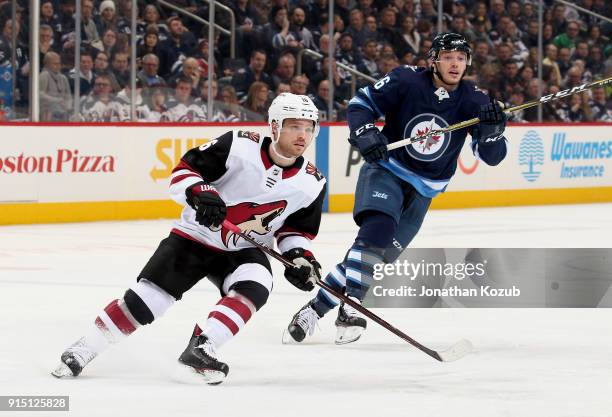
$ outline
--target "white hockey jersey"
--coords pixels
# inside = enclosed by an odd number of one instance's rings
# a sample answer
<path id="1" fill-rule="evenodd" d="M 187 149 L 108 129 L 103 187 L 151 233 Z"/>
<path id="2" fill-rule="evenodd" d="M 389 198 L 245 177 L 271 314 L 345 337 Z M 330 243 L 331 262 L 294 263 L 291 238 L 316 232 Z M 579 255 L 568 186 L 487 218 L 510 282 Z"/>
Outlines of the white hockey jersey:
<path id="1" fill-rule="evenodd" d="M 114 98 L 105 103 L 99 100 L 91 94 L 83 102 L 81 106 L 81 115 L 84 121 L 91 122 L 124 122 L 130 120 L 129 113 L 125 112 L 123 107 L 120 102 L 116 101 Z"/>
<path id="2" fill-rule="evenodd" d="M 193 102 L 186 104 L 176 101 L 171 101 L 168 105 L 167 110 L 162 115 L 160 121 L 165 122 L 200 122 L 207 121 L 206 115 L 200 106 Z"/>
<path id="3" fill-rule="evenodd" d="M 187 152 L 173 171 L 171 178 L 170 192 L 173 199 L 184 206 L 181 216 L 172 232 L 218 250 L 231 251 L 252 247 L 250 243 L 223 228 L 206 228 L 195 221 L 196 212 L 186 203 L 186 189 L 201 180 L 214 185 L 227 206 L 227 220 L 260 242 L 273 247 L 275 236 L 280 251 L 284 252 L 296 247 L 309 248 L 311 239 L 318 233 L 327 181 L 314 165 L 300 156 L 292 166 L 283 168 L 274 164 L 268 153 L 271 141 L 268 137 L 261 139 L 258 133 L 247 131 L 231 131 L 212 141 Z"/>

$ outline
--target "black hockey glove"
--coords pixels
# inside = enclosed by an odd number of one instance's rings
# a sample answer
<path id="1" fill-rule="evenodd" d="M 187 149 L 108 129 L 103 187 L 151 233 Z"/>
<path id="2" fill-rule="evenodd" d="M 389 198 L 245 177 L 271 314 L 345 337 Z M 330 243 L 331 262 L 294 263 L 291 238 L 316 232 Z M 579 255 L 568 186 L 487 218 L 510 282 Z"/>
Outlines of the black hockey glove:
<path id="1" fill-rule="evenodd" d="M 199 182 L 186 189 L 187 202 L 196 212 L 196 221 L 200 224 L 206 227 L 219 227 L 227 215 L 227 209 L 225 203 L 219 195 L 215 187 L 205 182 Z"/>
<path id="2" fill-rule="evenodd" d="M 381 160 L 388 161 L 388 153 L 387 148 L 388 140 L 373 123 L 368 123 L 352 132 L 350 133 L 349 143 L 359 149 L 360 153 L 366 162 L 372 163 Z"/>
<path id="3" fill-rule="evenodd" d="M 314 289 L 314 282 L 321 278 L 321 266 L 314 256 L 311 252 L 302 248 L 295 248 L 283 253 L 283 257 L 295 264 L 295 267 L 286 267 L 284 275 L 289 282 L 300 290 L 307 291 Z"/>
<path id="4" fill-rule="evenodd" d="M 507 117 L 503 110 L 497 101 L 492 101 L 489 103 L 481 106 L 480 108 L 478 117 L 480 121 L 473 129 L 473 135 L 478 141 L 480 145 L 489 145 L 495 143 L 503 138 L 503 133 L 506 126 Z"/>

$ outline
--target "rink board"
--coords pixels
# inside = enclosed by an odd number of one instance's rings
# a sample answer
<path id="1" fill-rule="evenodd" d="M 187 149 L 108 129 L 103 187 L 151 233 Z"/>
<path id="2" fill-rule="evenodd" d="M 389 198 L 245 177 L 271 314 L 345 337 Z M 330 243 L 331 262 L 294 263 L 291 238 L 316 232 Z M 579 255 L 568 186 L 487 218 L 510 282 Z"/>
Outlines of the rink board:
<path id="1" fill-rule="evenodd" d="M 0 224 L 36 223 L 174 217 L 180 212 L 180 207 L 168 199 L 168 187 L 171 170 L 184 152 L 224 133 L 230 129 L 253 130 L 264 135 L 268 129 L 265 124 L 236 125 L 211 123 L 194 125 L 38 125 L 0 125 Z M 466 141 L 456 173 L 447 191 L 434 200 L 433 208 L 456 208 L 521 205 L 602 202 L 612 201 L 612 130 L 609 124 L 551 125 L 512 125 L 506 132 L 510 144 L 508 156 L 498 167 L 490 167 L 475 159 Z M 315 145 L 308 150 L 306 157 L 314 161 L 329 180 L 329 195 L 325 208 L 333 213 L 351 211 L 354 202 L 353 193 L 362 161 L 357 151 L 347 144 L 348 128 L 340 124 L 330 124 L 323 127 Z"/>

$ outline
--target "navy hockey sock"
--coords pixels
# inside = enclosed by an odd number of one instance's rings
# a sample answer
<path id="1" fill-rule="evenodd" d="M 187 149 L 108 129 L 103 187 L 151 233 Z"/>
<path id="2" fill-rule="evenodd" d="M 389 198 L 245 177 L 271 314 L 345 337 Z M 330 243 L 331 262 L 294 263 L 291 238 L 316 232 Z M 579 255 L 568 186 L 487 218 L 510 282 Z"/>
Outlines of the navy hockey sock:
<path id="1" fill-rule="evenodd" d="M 339 300 L 324 289 L 320 289 L 313 300 L 312 305 L 317 314 L 321 317 L 334 308 L 339 304 Z M 343 263 L 339 263 L 324 279 L 324 282 L 334 289 L 341 293 L 344 293 L 344 289 L 346 285 L 346 275 Z"/>
<path id="2" fill-rule="evenodd" d="M 374 265 L 384 263 L 384 260 L 378 251 L 363 247 L 355 243 L 349 251 L 345 260 L 346 280 L 346 294 L 357 298 L 362 301 L 371 286 L 373 281 Z"/>

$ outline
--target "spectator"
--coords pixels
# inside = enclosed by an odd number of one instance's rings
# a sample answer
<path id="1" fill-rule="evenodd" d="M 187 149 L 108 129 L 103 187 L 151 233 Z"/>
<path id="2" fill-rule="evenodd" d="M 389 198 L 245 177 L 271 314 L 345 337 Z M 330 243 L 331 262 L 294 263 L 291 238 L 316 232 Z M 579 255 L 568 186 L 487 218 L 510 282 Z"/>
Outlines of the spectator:
<path id="1" fill-rule="evenodd" d="M 146 55 L 142 58 L 142 70 L 137 74 L 137 78 L 141 81 L 144 88 L 165 87 L 166 83 L 164 79 L 160 77 L 157 73 L 159 68 L 159 58 L 155 55 L 150 53 Z"/>
<path id="2" fill-rule="evenodd" d="M 94 80 L 93 67 L 93 59 L 91 54 L 87 50 L 82 50 L 80 57 L 79 73 L 80 87 L 80 96 L 84 96 L 89 94 L 92 89 Z M 74 93 L 74 82 L 76 78 L 76 69 L 73 68 L 69 74 L 69 81 L 71 88 L 73 95 Z"/>
<path id="3" fill-rule="evenodd" d="M 240 108 L 235 89 L 231 86 L 222 86 L 220 94 L 221 102 L 218 106 L 223 115 L 224 121 L 231 122 L 236 122 L 242 120 L 245 118 Z"/>
<path id="4" fill-rule="evenodd" d="M 571 59 L 573 61 L 579 59 L 583 60 L 587 60 L 589 56 L 589 47 L 587 42 L 582 40 L 580 40 L 575 43 L 575 47 L 573 55 Z"/>
<path id="5" fill-rule="evenodd" d="M 570 57 L 570 49 L 566 47 L 561 47 L 563 48 L 559 48 L 558 55 L 557 63 L 560 71 L 561 77 L 565 77 L 566 73 L 571 66 Z"/>
<path id="6" fill-rule="evenodd" d="M 95 19 L 97 31 L 99 34 L 103 34 L 106 30 L 111 29 L 117 29 L 117 24 L 116 11 L 115 4 L 113 0 L 105 0 L 100 3 L 99 12 L 100 13 Z"/>
<path id="7" fill-rule="evenodd" d="M 373 39 L 368 39 L 365 43 L 363 50 L 362 58 L 357 66 L 358 71 L 377 79 L 382 77 L 377 64 L 378 57 L 377 42 Z M 364 82 L 365 84 L 369 84 L 369 82 Z"/>
<path id="8" fill-rule="evenodd" d="M 277 96 L 284 92 L 291 92 L 291 86 L 290 84 L 282 83 L 283 82 L 279 83 L 276 89 L 275 90 L 275 95 Z"/>
<path id="9" fill-rule="evenodd" d="M 612 111 L 607 104 L 606 99 L 606 95 L 604 86 L 598 86 L 591 90 L 592 97 L 589 103 L 591 110 L 593 121 L 602 122 L 612 122 Z"/>
<path id="10" fill-rule="evenodd" d="M 276 68 L 273 75 L 272 74 L 273 85 L 276 86 L 281 82 L 290 83 L 291 78 L 295 75 L 295 70 L 296 60 L 292 53 L 285 53 L 280 57 Z"/>
<path id="11" fill-rule="evenodd" d="M 39 33 L 39 44 L 40 62 L 42 63 L 44 60 L 44 56 L 49 52 L 58 52 L 54 45 L 54 41 L 53 30 L 51 26 L 44 24 L 40 26 Z"/>
<path id="12" fill-rule="evenodd" d="M 251 52 L 249 63 L 248 67 L 238 69 L 232 78 L 232 84 L 234 87 L 239 98 L 241 99 L 246 96 L 249 87 L 253 82 L 258 81 L 265 82 L 271 89 L 273 85 L 272 77 L 264 71 L 267 59 L 267 55 L 265 51 L 261 49 L 258 49 Z"/>
<path id="13" fill-rule="evenodd" d="M 316 46 L 312 32 L 307 28 L 305 27 L 305 23 L 306 17 L 305 10 L 301 7 L 295 7 L 291 12 L 291 20 L 290 31 L 296 34 L 300 47 L 315 50 Z"/>
<path id="14" fill-rule="evenodd" d="M 378 23 L 375 16 L 373 15 L 366 15 L 365 22 L 364 30 L 366 38 L 367 39 L 378 39 Z"/>
<path id="15" fill-rule="evenodd" d="M 286 7 L 273 8 L 272 14 L 273 20 L 267 28 L 266 31 L 266 39 L 271 39 L 271 46 L 278 52 L 289 48 L 295 50 L 300 49 L 299 36 L 295 32 L 291 30 L 290 23 L 288 17 L 288 11 Z"/>
<path id="16" fill-rule="evenodd" d="M 332 118 L 329 117 L 329 112 L 328 101 L 330 96 L 330 92 L 329 81 L 325 79 L 319 81 L 316 94 L 311 97 L 315 106 L 319 109 L 320 113 L 321 120 L 337 120 L 341 119 L 340 116 L 341 113 L 345 113 L 345 108 L 342 107 L 338 101 L 334 99 L 333 101 Z M 345 120 L 345 115 L 341 118 Z"/>
<path id="17" fill-rule="evenodd" d="M 579 28 L 579 23 L 575 21 L 572 21 L 567 24 L 567 28 L 566 32 L 556 36 L 553 41 L 553 42 L 557 48 L 569 48 L 570 50 L 574 48 L 579 36 L 580 26 Z M 564 7 L 563 4 L 559 6 Z"/>
<path id="18" fill-rule="evenodd" d="M 156 122 L 160 121 L 163 113 L 167 110 L 166 104 L 167 98 L 167 92 L 166 88 L 160 87 L 158 86 L 153 88 L 148 96 L 147 101 L 147 105 L 149 109 L 149 121 Z"/>
<path id="19" fill-rule="evenodd" d="M 113 28 L 108 28 L 103 32 L 102 39 L 102 50 L 108 54 L 109 56 L 113 54 L 115 47 L 117 43 L 117 34 Z"/>
<path id="20" fill-rule="evenodd" d="M 385 42 L 389 43 L 395 47 L 399 48 L 398 53 L 402 56 L 407 46 L 396 27 L 397 20 L 396 22 L 397 15 L 394 9 L 390 7 L 386 7 L 381 13 L 380 18 L 380 25 L 378 29 L 378 40 L 383 43 Z"/>
<path id="21" fill-rule="evenodd" d="M 291 93 L 299 95 L 306 95 L 308 88 L 309 84 L 309 80 L 307 76 L 303 74 L 297 75 L 292 78 L 290 85 L 291 89 Z"/>
<path id="22" fill-rule="evenodd" d="M 44 56 L 44 68 L 40 75 L 39 81 L 40 101 L 40 112 L 42 121 L 61 120 L 66 120 L 72 106 L 72 97 L 68 80 L 61 72 L 61 63 L 59 54 L 51 51 Z"/>
<path id="23" fill-rule="evenodd" d="M 201 70 L 198 61 L 194 58 L 191 57 L 184 60 L 182 65 L 181 70 L 178 74 L 170 79 L 168 83 L 171 87 L 176 87 L 178 80 L 182 80 L 187 79 L 191 80 L 192 90 L 192 96 L 196 97 L 199 95 L 198 88 L 200 82 L 201 74 Z"/>
<path id="24" fill-rule="evenodd" d="M 130 69 L 129 56 L 127 53 L 119 52 L 114 54 L 112 58 L 112 71 L 120 87 L 124 88 L 127 83 L 128 85 L 130 78 Z"/>
<path id="25" fill-rule="evenodd" d="M 159 12 L 157 8 L 154 4 L 148 4 L 144 9 L 142 21 L 138 23 L 137 28 L 137 34 L 142 37 L 142 36 L 146 36 L 147 33 L 154 28 L 157 35 L 159 41 L 164 41 L 169 38 L 169 33 L 168 26 L 164 23 L 160 21 L 160 16 Z"/>
<path id="26" fill-rule="evenodd" d="M 135 120 L 140 121 L 149 121 L 151 118 L 149 107 L 143 98 L 142 91 L 142 82 L 137 79 L 136 86 L 136 97 L 135 101 L 136 105 L 135 110 Z M 116 100 L 121 106 L 124 117 L 128 120 L 132 120 L 131 107 L 131 100 L 132 96 L 131 91 L 131 86 L 129 83 L 116 95 Z"/>
<path id="27" fill-rule="evenodd" d="M 416 29 L 414 17 L 410 16 L 404 16 L 402 19 L 402 26 L 401 35 L 404 45 L 402 50 L 411 50 L 415 54 L 419 54 L 420 50 L 419 48 L 421 39 L 420 35 Z"/>
<path id="28" fill-rule="evenodd" d="M 197 50 L 197 43 L 194 35 L 185 28 L 181 19 L 177 16 L 173 16 L 168 19 L 168 24 L 170 37 L 166 40 L 160 42 L 161 54 L 169 59 L 165 60 L 160 58 L 160 66 L 159 73 L 162 77 L 167 78 L 185 58 L 196 54 Z"/>
<path id="29" fill-rule="evenodd" d="M 197 122 L 206 121 L 206 115 L 203 111 L 200 105 L 196 104 L 192 97 L 192 92 L 193 88 L 192 79 L 186 76 L 181 76 L 176 81 L 174 98 L 169 101 L 166 109 L 161 116 L 160 121 L 165 122 Z"/>
<path id="30" fill-rule="evenodd" d="M 564 116 L 565 121 L 574 122 L 586 122 L 592 120 L 591 108 L 589 107 L 588 100 L 588 96 L 581 94 L 574 94 L 569 97 L 569 104 L 563 103 Z"/>
<path id="31" fill-rule="evenodd" d="M 538 43 L 538 39 L 539 27 L 538 20 L 533 19 L 528 22 L 526 31 L 522 37 L 523 44 L 528 48 L 537 47 Z"/>
<path id="32" fill-rule="evenodd" d="M 360 50 L 363 48 L 367 38 L 367 32 L 364 23 L 364 17 L 363 12 L 359 9 L 354 9 L 350 10 L 349 19 L 349 26 L 346 31 L 351 35 L 356 47 Z"/>
<path id="33" fill-rule="evenodd" d="M 81 116 L 84 121 L 93 122 L 119 122 L 128 121 L 129 117 L 125 113 L 121 104 L 113 98 L 111 79 L 107 74 L 101 74 L 95 80 L 91 93 L 82 101 L 81 108 Z"/>
<path id="34" fill-rule="evenodd" d="M 551 72 L 551 82 L 556 85 L 560 85 L 561 81 L 561 74 L 559 66 L 557 62 L 558 52 L 557 47 L 553 44 L 547 44 L 545 51 L 545 57 L 541 63 L 545 66 L 550 67 Z"/>
<path id="35" fill-rule="evenodd" d="M 387 74 L 400 65 L 397 57 L 392 54 L 383 54 L 379 59 L 378 63 L 380 74 Z"/>
<path id="36" fill-rule="evenodd" d="M 595 78 L 602 78 L 605 71 L 602 48 L 597 43 L 591 47 L 589 55 L 586 61 L 587 65 L 587 69 L 589 69 Z"/>
<path id="37" fill-rule="evenodd" d="M 56 45 L 56 46 L 60 44 L 61 37 L 62 31 L 62 26 L 60 20 L 58 16 L 55 12 L 54 5 L 52 0 L 43 0 L 41 3 L 40 26 L 41 28 L 45 25 L 49 26 L 52 30 L 52 36 L 53 41 L 52 44 Z"/>
<path id="38" fill-rule="evenodd" d="M 601 30 L 599 25 L 595 24 L 590 26 L 586 40 L 589 46 L 595 46 L 593 45 L 603 46 L 605 45 L 610 41 L 603 38 L 601 34 Z"/>
<path id="39" fill-rule="evenodd" d="M 250 87 L 245 101 L 243 105 L 245 109 L 253 113 L 254 113 L 252 120 L 256 121 L 265 120 L 268 107 L 268 99 L 269 89 L 267 84 L 262 82 L 256 81 Z"/>
<path id="40" fill-rule="evenodd" d="M 432 25 L 437 24 L 438 17 L 437 16 L 437 12 L 434 8 L 432 0 L 421 0 L 420 2 L 421 8 L 419 16 L 419 20 L 428 21 Z"/>
<path id="41" fill-rule="evenodd" d="M 99 46 L 100 37 L 95 23 L 93 19 L 93 2 L 90 0 L 82 0 L 81 11 L 81 39 L 83 43 L 90 44 L 94 46 Z"/>

